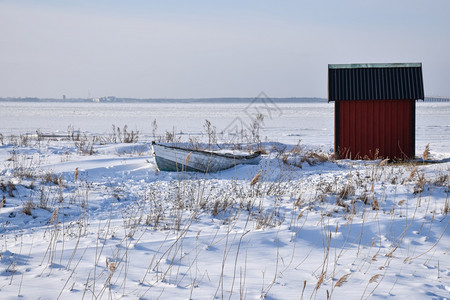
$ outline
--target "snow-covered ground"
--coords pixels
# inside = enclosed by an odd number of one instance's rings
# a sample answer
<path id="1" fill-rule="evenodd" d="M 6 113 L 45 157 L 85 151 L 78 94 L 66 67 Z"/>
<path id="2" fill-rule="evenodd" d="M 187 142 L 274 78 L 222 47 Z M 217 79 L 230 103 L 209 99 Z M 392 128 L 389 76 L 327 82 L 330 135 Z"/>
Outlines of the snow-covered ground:
<path id="1" fill-rule="evenodd" d="M 255 108 L 242 104 L 161 103 L 157 104 L 53 103 L 1 103 L 0 118 L 0 299 L 51 299 L 183 299 L 238 298 L 297 299 L 387 298 L 450 299 L 450 198 L 450 117 L 450 103 L 417 103 L 417 155 L 421 156 L 426 144 L 430 144 L 430 158 L 444 162 L 427 164 L 389 164 L 383 161 L 334 161 L 332 157 L 333 137 L 333 103 L 277 103 L 271 107 L 258 106 L 256 110 L 265 116 L 258 133 L 251 133 Z M 241 166 L 214 174 L 158 172 L 150 153 L 149 141 L 153 138 L 195 144 L 216 139 L 220 147 L 261 147 L 265 153 L 259 166 Z M 124 143 L 123 125 L 128 124 L 127 133 L 139 131 L 139 139 Z M 236 126 L 246 131 L 236 135 L 220 133 Z M 204 119 L 211 121 L 210 135 Z M 45 135 L 38 139 L 36 130 Z"/>

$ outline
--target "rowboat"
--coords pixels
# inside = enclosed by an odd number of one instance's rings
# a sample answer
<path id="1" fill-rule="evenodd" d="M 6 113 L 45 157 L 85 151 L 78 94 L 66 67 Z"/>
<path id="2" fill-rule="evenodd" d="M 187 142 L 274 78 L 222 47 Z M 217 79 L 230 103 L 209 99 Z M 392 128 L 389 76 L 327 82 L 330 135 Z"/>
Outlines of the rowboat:
<path id="1" fill-rule="evenodd" d="M 247 155 L 227 153 L 222 153 L 200 150 L 194 150 L 186 148 L 174 146 L 170 146 L 152 142 L 152 154 L 155 160 L 157 166 L 160 171 L 191 171 L 207 173 L 212 172 L 216 172 L 230 168 L 240 164 L 250 164 L 255 165 L 259 164 L 261 157 L 261 152 L 257 152 Z"/>

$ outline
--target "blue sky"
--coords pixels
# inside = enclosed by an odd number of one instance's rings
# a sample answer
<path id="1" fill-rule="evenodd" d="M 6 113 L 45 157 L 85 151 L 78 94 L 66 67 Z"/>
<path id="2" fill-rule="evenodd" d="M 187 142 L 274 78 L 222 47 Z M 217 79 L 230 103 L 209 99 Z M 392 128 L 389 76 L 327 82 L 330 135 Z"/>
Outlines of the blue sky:
<path id="1" fill-rule="evenodd" d="M 447 51 L 450 47 L 450 1 L 383 0 L 373 1 L 172 1 L 72 1 L 16 1 L 0 1 L 0 97 L 25 97 L 29 96 L 61 98 L 63 94 L 69 97 L 96 97 L 107 96 L 147 98 L 235 97 L 253 97 L 263 91 L 271 97 L 327 97 L 327 64 L 335 63 L 422 62 L 426 95 L 450 96 L 450 56 Z"/>

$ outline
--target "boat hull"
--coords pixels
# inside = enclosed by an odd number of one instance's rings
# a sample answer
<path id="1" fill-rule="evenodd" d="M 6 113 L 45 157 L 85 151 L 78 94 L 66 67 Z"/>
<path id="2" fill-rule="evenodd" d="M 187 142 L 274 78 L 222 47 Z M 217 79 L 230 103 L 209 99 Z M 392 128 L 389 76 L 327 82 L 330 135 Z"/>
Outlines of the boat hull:
<path id="1" fill-rule="evenodd" d="M 228 169 L 240 164 L 259 164 L 261 156 L 260 152 L 248 155 L 243 155 L 225 154 L 205 151 L 195 150 L 153 143 L 152 146 L 152 152 L 159 171 L 173 171 L 178 172 L 183 171 L 206 172 L 217 172 L 223 170 Z"/>

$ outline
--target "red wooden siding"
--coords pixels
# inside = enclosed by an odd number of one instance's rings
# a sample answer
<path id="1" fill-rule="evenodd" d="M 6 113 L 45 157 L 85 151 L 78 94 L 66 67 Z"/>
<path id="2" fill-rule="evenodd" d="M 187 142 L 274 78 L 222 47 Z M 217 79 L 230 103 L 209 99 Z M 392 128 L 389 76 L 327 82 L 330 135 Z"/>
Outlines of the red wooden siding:
<path id="1" fill-rule="evenodd" d="M 335 101 L 335 140 L 336 152 L 340 158 L 363 159 L 385 158 L 396 159 L 414 158 L 415 122 L 415 100 L 352 100 L 350 101 Z"/>

